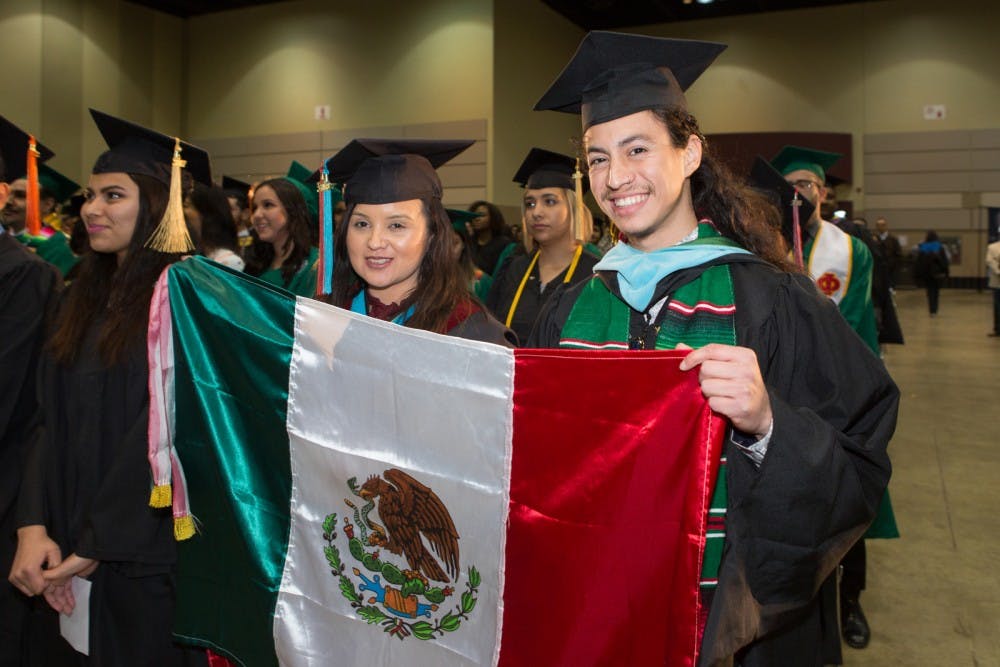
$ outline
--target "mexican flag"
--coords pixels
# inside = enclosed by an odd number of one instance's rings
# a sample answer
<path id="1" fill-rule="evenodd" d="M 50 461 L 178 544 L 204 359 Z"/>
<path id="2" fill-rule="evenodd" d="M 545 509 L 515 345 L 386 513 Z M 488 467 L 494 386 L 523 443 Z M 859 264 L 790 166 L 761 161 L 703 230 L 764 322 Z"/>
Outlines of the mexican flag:
<path id="1" fill-rule="evenodd" d="M 150 454 L 157 503 L 173 505 L 178 538 L 193 536 L 180 542 L 175 634 L 181 641 L 207 647 L 241 665 L 443 665 L 694 664 L 698 647 L 698 585 L 708 509 L 726 423 L 709 410 L 693 374 L 678 371 L 680 353 L 515 350 L 403 328 L 293 295 L 196 257 L 171 267 L 157 287 L 150 322 L 151 395 Z"/>

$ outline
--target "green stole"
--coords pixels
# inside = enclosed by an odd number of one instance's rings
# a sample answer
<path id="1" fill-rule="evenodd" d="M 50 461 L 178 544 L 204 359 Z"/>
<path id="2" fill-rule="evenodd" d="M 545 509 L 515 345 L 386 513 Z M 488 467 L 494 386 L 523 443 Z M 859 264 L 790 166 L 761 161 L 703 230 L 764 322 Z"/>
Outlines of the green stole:
<path id="1" fill-rule="evenodd" d="M 665 302 L 654 349 L 675 349 L 680 341 L 696 349 L 710 343 L 736 345 L 734 290 L 729 265 L 721 264 L 706 269 L 700 276 L 678 288 Z M 595 276 L 586 285 L 576 301 L 562 330 L 560 347 L 580 349 L 628 349 L 631 308 L 608 289 L 603 280 Z M 717 584 L 725 536 L 725 521 L 727 502 L 726 459 L 723 451 L 707 520 L 706 542 L 700 583 L 703 588 L 714 588 Z M 699 241 L 736 245 L 705 224 L 699 226 Z"/>

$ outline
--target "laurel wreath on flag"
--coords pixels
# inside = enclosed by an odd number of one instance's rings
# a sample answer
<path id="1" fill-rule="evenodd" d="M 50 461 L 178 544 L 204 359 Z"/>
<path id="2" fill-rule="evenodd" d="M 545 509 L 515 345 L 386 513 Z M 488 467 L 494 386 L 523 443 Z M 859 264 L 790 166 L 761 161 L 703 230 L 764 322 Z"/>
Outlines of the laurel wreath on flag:
<path id="1" fill-rule="evenodd" d="M 327 544 L 324 548 L 324 554 L 334 577 L 339 579 L 339 587 L 342 594 L 359 616 L 371 625 L 380 624 L 385 632 L 402 640 L 411 635 L 422 640 L 430 640 L 459 629 L 463 620 L 468 620 L 477 603 L 481 576 L 476 567 L 469 567 L 467 573 L 466 590 L 461 594 L 458 605 L 451 611 L 431 622 L 423 620 L 412 622 L 385 613 L 380 607 L 366 603 L 355 587 L 355 582 L 346 574 L 340 551 L 333 541 L 337 538 L 337 513 L 331 513 L 325 517 L 322 525 L 323 537 Z M 400 587 L 402 597 L 416 596 L 425 598 L 434 610 L 455 592 L 449 587 L 427 588 L 423 580 L 416 578 L 407 578 L 394 564 L 380 560 L 377 550 L 367 551 L 361 541 L 355 537 L 349 537 L 349 549 L 352 556 L 368 570 L 384 578 L 386 582 Z M 363 576 L 358 568 L 354 567 L 352 571 L 355 576 Z"/>

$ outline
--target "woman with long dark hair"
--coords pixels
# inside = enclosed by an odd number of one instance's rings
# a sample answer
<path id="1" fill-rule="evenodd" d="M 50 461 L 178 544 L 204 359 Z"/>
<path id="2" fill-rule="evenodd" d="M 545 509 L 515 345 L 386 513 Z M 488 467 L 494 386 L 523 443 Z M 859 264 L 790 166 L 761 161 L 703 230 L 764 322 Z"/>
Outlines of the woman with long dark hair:
<path id="1" fill-rule="evenodd" d="M 576 207 L 574 179 L 575 158 L 538 148 L 532 148 L 513 179 L 523 187 L 522 216 L 527 254 L 507 257 L 498 268 L 486 303 L 495 316 L 515 331 L 520 341 L 526 341 L 544 304 L 552 295 L 577 283 L 589 279 L 599 258 L 585 249 L 584 245 L 590 238 L 592 218 L 586 207 Z"/>
<path id="2" fill-rule="evenodd" d="M 441 201 L 442 186 L 434 169 L 467 148 L 472 142 L 356 140 L 328 161 L 331 181 L 345 182 L 345 223 L 338 227 L 335 238 L 335 258 L 329 302 L 377 318 L 414 328 L 503 344 L 512 340 L 511 333 L 494 320 L 469 292 L 468 277 L 455 258 L 452 225 Z"/>
<path id="3" fill-rule="evenodd" d="M 91 246 L 58 311 L 40 371 L 45 434 L 29 459 L 18 505 L 18 549 L 10 579 L 25 595 L 43 594 L 53 608 L 66 615 L 83 604 L 89 609 L 89 655 L 78 664 L 108 666 L 205 664 L 204 652 L 175 647 L 170 631 L 173 602 L 173 573 L 176 557 L 171 510 L 150 508 L 151 477 L 146 453 L 149 411 L 146 333 L 149 307 L 155 283 L 164 269 L 193 249 L 184 226 L 180 200 L 169 202 L 174 139 L 93 110 L 92 114 L 110 148 L 96 160 L 81 213 Z M 180 144 L 192 176 L 210 184 L 207 154 L 193 146 Z M 88 600 L 74 597 L 72 578 L 85 577 L 93 583 Z"/>
<path id="4" fill-rule="evenodd" d="M 319 251 L 311 243 L 311 218 L 305 200 L 298 187 L 283 177 L 264 181 L 255 188 L 251 205 L 251 220 L 257 240 L 248 248 L 246 272 L 300 296 L 313 296 L 316 292 L 316 263 Z"/>
<path id="5" fill-rule="evenodd" d="M 491 276 L 495 274 L 502 254 L 513 242 L 508 233 L 508 228 L 502 213 L 496 205 L 490 202 L 481 200 L 473 202 L 468 209 L 477 215 L 468 226 L 469 232 L 469 245 L 473 262 L 483 272 Z"/>
<path id="6" fill-rule="evenodd" d="M 244 268 L 246 262 L 238 255 L 239 250 L 237 230 L 225 191 L 214 186 L 209 187 L 196 183 L 185 199 L 185 218 L 195 238 L 202 254 L 211 260 L 238 271 Z"/>

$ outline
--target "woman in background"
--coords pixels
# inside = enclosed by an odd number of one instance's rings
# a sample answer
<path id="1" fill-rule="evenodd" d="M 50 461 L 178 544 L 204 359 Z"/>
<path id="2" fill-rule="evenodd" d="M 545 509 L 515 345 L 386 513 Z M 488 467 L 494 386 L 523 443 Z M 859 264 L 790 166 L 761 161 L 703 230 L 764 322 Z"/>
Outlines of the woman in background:
<path id="1" fill-rule="evenodd" d="M 239 247 L 236 225 L 233 220 L 227 196 L 222 189 L 196 184 L 185 200 L 184 215 L 203 255 L 211 260 L 238 271 L 243 270 L 245 263 L 238 253 Z"/>
<path id="2" fill-rule="evenodd" d="M 949 260 L 948 255 L 936 232 L 932 230 L 927 232 L 924 242 L 920 243 L 917 248 L 917 256 L 914 268 L 914 275 L 918 285 L 924 286 L 926 290 L 930 316 L 936 316 L 939 305 L 939 295 L 941 287 L 949 276 Z"/>
<path id="3" fill-rule="evenodd" d="M 276 178 L 262 182 L 255 188 L 251 208 L 251 220 L 257 239 L 248 249 L 246 271 L 264 281 L 283 288 L 299 296 L 314 296 L 316 289 L 316 265 L 318 250 L 311 244 L 310 217 L 305 200 L 299 189 L 286 178 Z"/>
<path id="4" fill-rule="evenodd" d="M 485 201 L 476 201 L 470 205 L 469 210 L 478 216 L 472 220 L 470 227 L 470 249 L 474 264 L 487 275 L 494 275 L 504 250 L 513 243 L 507 232 L 507 226 L 502 213 L 496 205 Z"/>

